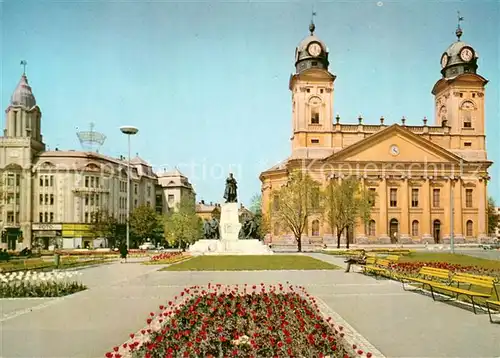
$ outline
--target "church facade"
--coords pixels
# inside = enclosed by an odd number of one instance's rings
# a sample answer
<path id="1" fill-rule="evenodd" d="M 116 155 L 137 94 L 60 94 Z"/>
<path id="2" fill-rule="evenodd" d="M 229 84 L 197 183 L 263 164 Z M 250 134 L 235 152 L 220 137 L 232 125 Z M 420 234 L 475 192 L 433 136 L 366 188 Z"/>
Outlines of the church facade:
<path id="1" fill-rule="evenodd" d="M 330 73 L 327 46 L 314 34 L 315 26 L 311 22 L 310 33 L 297 47 L 295 53 L 296 72 L 290 77 L 289 88 L 292 94 L 292 118 L 291 155 L 284 161 L 261 173 L 262 211 L 269 219 L 269 238 L 273 243 L 294 236 L 273 219 L 273 191 L 286 183 L 289 173 L 297 168 L 305 171 L 324 186 L 329 181 L 353 176 L 359 179 L 363 187 L 375 194 L 370 221 L 356 225 L 345 233 L 343 240 L 358 244 L 381 243 L 447 243 L 453 234 L 455 243 L 473 242 L 487 239 L 487 197 L 488 169 L 492 163 L 487 157 L 485 138 L 485 118 L 484 111 L 486 79 L 478 74 L 477 54 L 473 47 L 461 40 L 462 32 L 460 25 L 456 31 L 457 39 L 441 54 L 441 76 L 431 89 L 436 104 L 433 123 L 424 118 L 421 125 L 409 125 L 403 116 L 400 123 L 388 125 L 382 116 L 378 123 L 367 123 L 360 117 L 357 124 L 344 124 L 333 113 L 336 76 Z M 319 213 L 312 213 L 303 240 L 326 242 L 334 236 Z"/>

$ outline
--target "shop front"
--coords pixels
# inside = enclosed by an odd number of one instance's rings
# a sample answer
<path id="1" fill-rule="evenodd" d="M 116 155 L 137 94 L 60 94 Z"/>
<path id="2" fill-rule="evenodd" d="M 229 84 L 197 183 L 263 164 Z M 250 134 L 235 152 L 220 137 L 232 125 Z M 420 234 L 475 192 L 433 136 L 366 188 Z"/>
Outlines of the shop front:
<path id="1" fill-rule="evenodd" d="M 87 224 L 62 224 L 63 248 L 71 249 L 73 248 L 77 249 L 84 248 L 93 248 L 94 244 L 95 233 L 92 230 L 91 225 Z"/>
<path id="2" fill-rule="evenodd" d="M 58 223 L 33 223 L 32 226 L 32 238 L 33 236 L 32 245 L 33 248 L 39 248 L 45 250 L 62 247 L 62 242 L 61 238 L 62 234 L 62 224 Z"/>

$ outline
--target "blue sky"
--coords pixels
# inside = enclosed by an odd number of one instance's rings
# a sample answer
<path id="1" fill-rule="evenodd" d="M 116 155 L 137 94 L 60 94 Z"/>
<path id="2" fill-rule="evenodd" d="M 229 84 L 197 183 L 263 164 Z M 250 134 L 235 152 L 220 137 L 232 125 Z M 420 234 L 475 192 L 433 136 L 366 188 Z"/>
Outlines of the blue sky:
<path id="1" fill-rule="evenodd" d="M 479 54 L 479 73 L 488 79 L 486 98 L 487 143 L 490 159 L 500 161 L 500 147 L 493 140 L 500 130 L 500 6 L 498 1 L 472 1 L 468 2 L 424 1 L 235 2 L 46 1 L 5 0 L 1 5 L 1 106 L 5 109 L 22 72 L 20 59 L 28 60 L 28 78 L 43 114 L 42 128 L 45 141 L 51 149 L 80 149 L 75 128 L 87 129 L 91 121 L 108 137 L 100 152 L 113 156 L 127 153 L 126 141 L 118 127 L 127 123 L 139 127 L 140 133 L 132 140 L 132 150 L 158 168 L 178 166 L 192 181 L 201 200 L 221 202 L 226 174 L 232 169 L 238 181 L 240 199 L 247 204 L 253 195 L 260 192 L 259 173 L 290 155 L 291 107 L 288 79 L 293 70 L 295 46 L 307 35 L 312 5 L 317 13 L 316 34 L 327 43 L 330 53 L 330 71 L 337 75 L 333 113 L 339 113 L 343 122 L 355 123 L 360 113 L 367 123 L 377 123 L 382 114 L 388 123 L 399 122 L 404 114 L 408 124 L 420 125 L 424 116 L 433 121 L 433 97 L 429 91 L 440 77 L 440 56 L 454 40 L 458 9 L 465 18 L 463 40 L 471 44 Z M 500 166 L 495 164 L 490 171 L 492 178 L 488 191 L 500 202 Z"/>

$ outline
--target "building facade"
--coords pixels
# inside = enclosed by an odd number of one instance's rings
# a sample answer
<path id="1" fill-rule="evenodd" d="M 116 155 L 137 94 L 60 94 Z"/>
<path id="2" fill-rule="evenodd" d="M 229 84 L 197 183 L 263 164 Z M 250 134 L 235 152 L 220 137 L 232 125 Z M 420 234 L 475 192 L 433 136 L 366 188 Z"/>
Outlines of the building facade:
<path id="1" fill-rule="evenodd" d="M 93 152 L 46 150 L 41 132 L 42 124 L 42 114 L 28 83 L 27 76 L 23 74 L 6 110 L 6 120 L 4 134 L 0 139 L 0 167 L 1 179 L 0 228 L 2 232 L 0 247 L 12 250 L 20 250 L 25 247 L 34 247 L 48 248 L 55 245 L 66 248 L 92 246 L 95 236 L 91 225 L 97 212 L 106 212 L 112 215 L 121 223 L 126 223 L 127 209 L 127 194 L 128 162 L 124 157 L 114 158 Z M 137 156 L 131 160 L 130 210 L 142 205 L 154 207 L 162 214 L 170 209 L 170 187 L 168 183 L 164 189 L 163 182 L 164 176 L 160 175 L 160 180 L 148 163 Z M 179 182 L 181 187 L 192 190 L 187 178 L 182 176 Z"/>
<path id="2" fill-rule="evenodd" d="M 157 173 L 158 183 L 158 200 L 162 200 L 162 213 L 165 214 L 170 211 L 178 209 L 182 199 L 186 199 L 192 201 L 193 206 L 195 202 L 195 192 L 192 185 L 189 181 L 187 177 L 176 168 L 176 169 L 169 171 L 166 170 L 161 173 Z"/>
<path id="3" fill-rule="evenodd" d="M 489 161 L 486 154 L 484 108 L 486 79 L 477 73 L 478 57 L 473 47 L 461 41 L 462 29 L 457 28 L 457 39 L 441 55 L 441 76 L 432 88 L 435 104 L 433 124 L 424 117 L 422 125 L 409 124 L 404 116 L 398 124 L 387 125 L 383 117 L 376 123 L 368 123 L 360 116 L 356 124 L 342 124 L 339 116 L 333 116 L 335 83 L 336 76 L 330 73 L 327 46 L 314 34 L 315 26 L 311 23 L 310 34 L 297 47 L 295 53 L 296 72 L 290 77 L 289 88 L 292 94 L 292 132 L 290 157 L 260 174 L 263 213 L 270 218 L 270 240 L 275 241 L 293 236 L 273 219 L 273 191 L 286 183 L 289 172 L 298 169 L 305 171 L 324 186 L 329 181 L 354 176 L 360 180 L 364 188 L 373 192 L 376 196 L 369 223 L 359 223 L 345 233 L 343 239 L 355 243 L 444 243 L 449 241 L 452 233 L 456 243 L 487 239 L 487 190 Z M 334 236 L 318 212 L 309 218 L 305 240 L 321 238 L 327 241 Z"/>

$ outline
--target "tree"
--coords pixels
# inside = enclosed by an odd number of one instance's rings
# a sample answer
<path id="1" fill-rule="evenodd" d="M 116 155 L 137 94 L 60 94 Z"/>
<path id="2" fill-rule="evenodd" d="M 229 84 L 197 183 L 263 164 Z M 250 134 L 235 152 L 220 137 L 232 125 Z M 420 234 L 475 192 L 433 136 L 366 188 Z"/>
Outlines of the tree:
<path id="1" fill-rule="evenodd" d="M 340 240 L 343 233 L 351 227 L 354 228 L 358 219 L 361 218 L 364 224 L 369 221 L 373 198 L 371 193 L 361 187 L 360 181 L 353 178 L 348 178 L 340 181 L 334 180 L 330 180 L 322 194 L 322 200 L 324 207 L 324 213 L 327 222 L 330 227 L 332 234 L 336 231 L 337 239 L 337 248 L 340 248 Z M 349 240 L 346 240 L 346 247 L 349 248 Z"/>
<path id="2" fill-rule="evenodd" d="M 122 238 L 123 240 L 121 227 L 124 224 L 119 224 L 118 220 L 106 210 L 98 210 L 100 211 L 93 212 L 91 216 L 91 229 L 95 234 L 96 238 L 106 238 L 110 247 L 117 247 L 117 239 L 119 242 Z"/>
<path id="3" fill-rule="evenodd" d="M 319 183 L 313 180 L 307 173 L 298 170 L 289 174 L 288 182 L 278 190 L 273 191 L 272 208 L 272 216 L 274 220 L 285 228 L 291 230 L 297 242 L 298 253 L 302 251 L 302 235 L 306 228 L 309 216 L 318 209 L 317 194 L 319 191 Z"/>
<path id="4" fill-rule="evenodd" d="M 156 245 L 161 240 L 163 232 L 163 226 L 161 216 L 157 213 L 153 207 L 146 205 L 141 205 L 132 212 L 130 216 L 130 233 L 136 247 L 137 246 L 142 243 L 145 238 L 151 238 Z"/>
<path id="5" fill-rule="evenodd" d="M 203 234 L 203 225 L 202 220 L 196 213 L 195 202 L 188 197 L 182 197 L 180 202 L 178 205 L 177 210 L 169 213 L 165 219 L 164 226 L 164 230 L 165 236 L 169 244 L 173 246 L 175 245 L 179 247 L 184 251 L 188 245 L 200 239 Z"/>
<path id="6" fill-rule="evenodd" d="M 494 234 L 499 226 L 500 222 L 500 216 L 496 211 L 495 207 L 496 207 L 494 199 L 491 197 L 489 197 L 488 200 L 487 214 L 488 222 L 488 234 Z"/>

